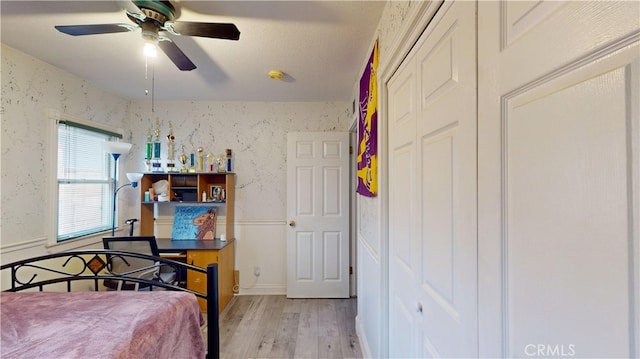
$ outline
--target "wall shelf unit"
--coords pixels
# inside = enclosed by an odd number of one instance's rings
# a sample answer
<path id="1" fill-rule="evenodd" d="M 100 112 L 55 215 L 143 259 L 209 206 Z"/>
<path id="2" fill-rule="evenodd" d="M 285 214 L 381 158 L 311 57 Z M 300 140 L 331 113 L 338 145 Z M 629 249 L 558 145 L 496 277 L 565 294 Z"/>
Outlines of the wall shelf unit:
<path id="1" fill-rule="evenodd" d="M 235 177 L 235 173 L 145 173 L 140 181 L 141 193 L 140 218 L 140 235 L 154 235 L 154 210 L 156 206 L 167 206 L 179 204 L 193 204 L 208 203 L 224 208 L 225 220 L 223 233 L 225 233 L 228 241 L 235 238 L 234 233 Z M 149 201 L 144 201 L 144 194 L 153 184 L 162 180 L 168 181 L 169 202 Z M 213 197 L 212 190 L 213 185 L 219 187 L 225 191 L 224 201 L 202 201 L 202 193 L 205 192 L 208 199 Z"/>

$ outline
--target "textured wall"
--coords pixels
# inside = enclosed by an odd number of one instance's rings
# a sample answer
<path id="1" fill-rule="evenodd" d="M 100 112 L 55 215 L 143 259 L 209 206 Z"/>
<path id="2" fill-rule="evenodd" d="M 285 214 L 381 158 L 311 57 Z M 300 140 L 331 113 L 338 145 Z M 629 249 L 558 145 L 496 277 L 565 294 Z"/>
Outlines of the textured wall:
<path id="1" fill-rule="evenodd" d="M 155 127 L 156 117 L 160 120 L 163 140 L 168 133 L 170 120 L 176 140 L 176 159 L 184 143 L 187 155 L 191 150 L 191 144 L 205 149 L 205 154 L 211 152 L 218 156 L 227 148 L 232 148 L 236 175 L 236 220 L 286 220 L 286 140 L 288 132 L 333 131 L 348 131 L 349 115 L 349 102 L 327 103 L 266 102 L 201 102 L 185 101 L 180 102 L 155 102 L 153 118 L 151 115 L 151 104 L 147 102 L 133 102 L 129 123 L 134 147 L 129 155 L 129 170 L 143 171 L 144 145 L 149 128 Z M 164 140 L 162 159 L 166 158 L 167 144 Z"/>
<path id="2" fill-rule="evenodd" d="M 1 224 L 0 244 L 5 247 L 7 244 L 44 239 L 48 234 L 47 224 L 54 220 L 49 209 L 49 194 L 50 180 L 48 170 L 49 152 L 57 146 L 51 144 L 50 121 L 47 117 L 47 111 L 53 110 L 81 119 L 94 121 L 122 129 L 125 120 L 128 116 L 129 101 L 99 89 L 88 82 L 26 55 L 2 44 L 2 57 L 1 78 L 2 82 L 1 133 Z"/>

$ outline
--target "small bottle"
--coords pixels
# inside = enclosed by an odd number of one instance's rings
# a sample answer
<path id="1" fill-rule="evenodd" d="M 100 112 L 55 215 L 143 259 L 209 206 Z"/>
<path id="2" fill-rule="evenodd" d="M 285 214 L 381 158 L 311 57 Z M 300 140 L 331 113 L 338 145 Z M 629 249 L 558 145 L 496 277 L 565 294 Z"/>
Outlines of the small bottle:
<path id="1" fill-rule="evenodd" d="M 207 200 L 207 198 L 206 191 L 203 191 L 202 194 L 202 202 L 206 202 Z"/>

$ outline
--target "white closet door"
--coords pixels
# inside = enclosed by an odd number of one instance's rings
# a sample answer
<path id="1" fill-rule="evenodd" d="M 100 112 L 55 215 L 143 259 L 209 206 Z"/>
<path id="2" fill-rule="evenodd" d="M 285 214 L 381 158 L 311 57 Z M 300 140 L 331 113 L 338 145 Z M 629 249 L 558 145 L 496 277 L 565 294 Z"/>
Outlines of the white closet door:
<path id="1" fill-rule="evenodd" d="M 475 3 L 470 2 L 445 3 L 408 57 L 389 83 L 390 223 L 390 356 L 395 357 L 473 357 L 477 355 L 477 300 L 476 165 L 476 90 Z"/>
<path id="2" fill-rule="evenodd" d="M 639 357 L 639 312 L 639 179 L 639 71 L 640 6 L 637 1 L 619 2 L 479 2 L 479 63 L 479 209 L 480 357 L 532 357 Z"/>

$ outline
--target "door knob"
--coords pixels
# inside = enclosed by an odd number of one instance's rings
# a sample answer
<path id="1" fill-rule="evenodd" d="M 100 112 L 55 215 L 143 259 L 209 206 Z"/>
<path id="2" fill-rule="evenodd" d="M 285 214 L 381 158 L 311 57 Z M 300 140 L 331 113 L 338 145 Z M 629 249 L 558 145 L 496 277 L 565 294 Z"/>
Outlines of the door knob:
<path id="1" fill-rule="evenodd" d="M 289 226 L 291 227 L 295 227 L 296 224 L 294 220 L 292 220 L 289 222 Z"/>

